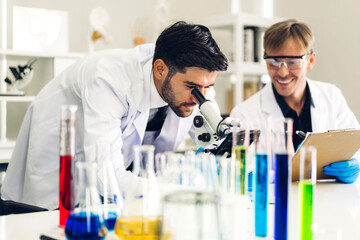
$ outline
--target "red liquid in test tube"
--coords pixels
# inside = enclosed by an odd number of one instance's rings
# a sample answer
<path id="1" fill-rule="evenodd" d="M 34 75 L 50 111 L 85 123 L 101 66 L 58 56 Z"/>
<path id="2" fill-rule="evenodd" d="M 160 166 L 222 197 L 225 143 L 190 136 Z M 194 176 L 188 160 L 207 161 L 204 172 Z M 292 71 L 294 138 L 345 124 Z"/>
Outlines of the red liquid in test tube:
<path id="1" fill-rule="evenodd" d="M 64 228 L 67 220 L 70 213 L 74 208 L 73 196 L 72 191 L 72 162 L 75 150 L 75 113 L 77 109 L 77 106 L 71 105 L 62 105 L 61 108 L 61 115 L 60 138 L 60 153 L 59 184 L 59 217 L 60 215 L 59 223 L 60 227 Z"/>

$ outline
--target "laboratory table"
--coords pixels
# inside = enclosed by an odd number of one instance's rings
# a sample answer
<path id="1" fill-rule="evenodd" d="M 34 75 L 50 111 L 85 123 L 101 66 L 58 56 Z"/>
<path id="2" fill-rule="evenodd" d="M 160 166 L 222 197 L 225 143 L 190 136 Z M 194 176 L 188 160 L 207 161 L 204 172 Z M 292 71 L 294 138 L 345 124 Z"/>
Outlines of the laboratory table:
<path id="1" fill-rule="evenodd" d="M 344 184 L 332 182 L 325 182 L 317 183 L 315 191 L 315 196 L 314 209 L 316 232 L 317 239 L 322 239 L 351 240 L 360 239 L 360 180 L 353 184 Z M 58 211 L 49 211 L 45 212 L 0 216 L 0 240 L 25 239 L 38 239 L 41 234 L 55 229 L 58 223 Z M 290 198 L 289 227 L 289 239 L 298 239 L 298 192 L 297 183 L 292 183 Z M 113 234 L 106 239 L 116 239 Z M 272 204 L 269 204 L 269 212 L 273 209 Z M 270 212 L 269 219 L 273 216 Z M 236 214 L 235 209 L 232 214 Z"/>

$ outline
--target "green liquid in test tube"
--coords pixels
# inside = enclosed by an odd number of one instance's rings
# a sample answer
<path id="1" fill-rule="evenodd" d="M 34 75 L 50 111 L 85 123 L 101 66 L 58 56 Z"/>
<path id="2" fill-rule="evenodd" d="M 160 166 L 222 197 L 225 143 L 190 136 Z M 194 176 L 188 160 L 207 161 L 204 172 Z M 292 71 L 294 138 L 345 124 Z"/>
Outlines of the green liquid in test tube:
<path id="1" fill-rule="evenodd" d="M 246 148 L 245 146 L 237 145 L 238 146 L 233 146 L 233 154 L 235 154 L 235 160 L 240 164 L 235 164 L 239 167 L 236 170 L 236 176 L 235 174 L 236 182 L 236 193 L 241 193 L 239 194 L 243 195 L 245 194 L 245 190 L 246 170 Z"/>
<path id="2" fill-rule="evenodd" d="M 301 222 L 300 229 L 300 239 L 303 240 L 309 240 L 313 239 L 312 237 L 312 233 L 311 228 L 313 220 L 313 184 L 308 180 L 304 180 L 299 182 L 300 214 L 301 212 L 300 218 Z"/>
<path id="3" fill-rule="evenodd" d="M 313 238 L 312 223 L 313 225 L 313 211 L 314 193 L 316 181 L 316 149 L 313 147 L 307 147 L 301 150 L 300 155 L 300 169 L 299 190 L 300 218 L 300 240 L 312 240 Z"/>

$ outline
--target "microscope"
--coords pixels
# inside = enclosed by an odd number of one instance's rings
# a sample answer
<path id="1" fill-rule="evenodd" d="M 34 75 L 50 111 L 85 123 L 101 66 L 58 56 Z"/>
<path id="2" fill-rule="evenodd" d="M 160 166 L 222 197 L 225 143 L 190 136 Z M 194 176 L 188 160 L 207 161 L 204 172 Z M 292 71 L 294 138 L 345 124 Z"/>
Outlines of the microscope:
<path id="1" fill-rule="evenodd" d="M 9 92 L 10 94 L 19 95 L 24 95 L 24 92 L 20 90 L 29 84 L 33 77 L 34 71 L 32 71 L 32 66 L 37 60 L 37 58 L 31 58 L 24 66 L 18 65 L 18 67 L 9 67 L 10 70 L 15 79 L 16 80 L 12 80 L 8 77 L 7 76 L 4 80 L 9 86 L 10 91 Z"/>
<path id="2" fill-rule="evenodd" d="M 222 118 L 217 105 L 206 99 L 203 95 L 198 88 L 194 88 L 191 93 L 199 104 L 199 107 L 201 115 L 195 116 L 193 123 L 195 127 L 195 144 L 197 149 L 203 148 L 206 153 L 211 153 L 217 155 L 231 157 L 232 141 L 232 126 L 234 119 L 230 117 Z M 254 130 L 250 130 L 250 145 L 254 138 Z M 240 138 L 245 139 L 245 131 L 240 134 Z"/>

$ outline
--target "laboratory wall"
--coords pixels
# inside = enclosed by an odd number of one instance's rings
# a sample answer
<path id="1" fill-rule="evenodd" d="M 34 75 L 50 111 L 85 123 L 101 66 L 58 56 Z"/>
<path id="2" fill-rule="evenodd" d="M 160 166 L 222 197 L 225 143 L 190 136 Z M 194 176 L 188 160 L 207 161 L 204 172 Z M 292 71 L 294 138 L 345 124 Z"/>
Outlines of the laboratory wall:
<path id="1" fill-rule="evenodd" d="M 294 18 L 307 23 L 311 26 L 315 34 L 315 50 L 317 54 L 315 67 L 309 74 L 310 78 L 317 80 L 336 84 L 341 90 L 345 97 L 348 104 L 355 114 L 359 121 L 360 119 L 360 59 L 360 16 L 359 12 L 360 6 L 360 1 L 356 0 L 304 0 L 300 1 L 274 0 L 274 15 L 286 18 Z"/>
<path id="2" fill-rule="evenodd" d="M 231 3 L 236 0 L 226 0 L 222 1 L 214 0 L 136 0 L 129 1 L 123 0 L 65 0 L 59 1 L 37 0 L 7 0 L 8 16 L 8 25 L 11 26 L 12 10 L 13 5 L 40 8 L 44 8 L 67 11 L 69 15 L 69 51 L 74 52 L 88 52 L 91 29 L 89 22 L 89 14 L 93 8 L 102 7 L 108 12 L 110 20 L 107 30 L 112 39 L 109 45 L 99 41 L 96 49 L 123 47 L 132 47 L 135 35 L 141 33 L 144 37 L 146 42 L 153 42 L 162 27 L 177 20 L 184 20 L 192 22 L 199 22 L 208 16 L 231 12 Z M 317 55 L 315 67 L 309 74 L 309 78 L 336 84 L 342 91 L 355 114 L 360 120 L 360 95 L 358 91 L 360 87 L 360 60 L 358 56 L 360 48 L 360 16 L 357 11 L 360 7 L 360 1 L 356 0 L 307 0 L 299 1 L 277 0 L 261 0 L 265 1 L 272 1 L 274 5 L 274 16 L 285 18 L 294 18 L 307 23 L 311 26 L 316 35 L 315 48 Z M 240 0 L 240 9 L 246 12 L 253 11 L 253 0 Z M 8 32 L 8 47 L 12 48 L 12 30 L 10 26 Z"/>
<path id="3" fill-rule="evenodd" d="M 12 25 L 12 9 L 14 5 L 19 6 L 60 10 L 68 12 L 69 28 L 69 51 L 74 52 L 88 52 L 90 35 L 92 31 L 90 24 L 89 17 L 91 10 L 98 7 L 102 7 L 107 12 L 110 19 L 106 27 L 107 32 L 111 39 L 110 43 L 106 44 L 99 41 L 99 46 L 96 46 L 97 49 L 120 47 L 133 47 L 133 38 L 136 31 L 140 31 L 144 34 L 146 39 L 153 38 L 153 28 L 154 4 L 155 0 L 133 0 L 129 1 L 123 0 L 72 0 L 50 1 L 46 0 L 7 0 L 8 16 L 8 26 Z M 11 48 L 12 40 L 12 29 L 9 27 L 8 32 L 8 47 Z"/>
<path id="4" fill-rule="evenodd" d="M 213 0 L 182 1 L 178 0 L 133 0 L 129 1 L 125 0 L 74 0 L 51 1 L 45 0 L 7 0 L 8 16 L 8 26 L 12 25 L 12 10 L 13 6 L 19 6 L 60 10 L 68 12 L 69 22 L 69 50 L 72 52 L 88 52 L 89 48 L 88 44 L 90 36 L 92 30 L 90 25 L 89 16 L 92 9 L 99 7 L 103 7 L 111 18 L 107 27 L 107 31 L 111 38 L 110 44 L 98 43 L 97 49 L 120 47 L 133 47 L 133 39 L 136 34 L 142 34 L 146 42 L 154 42 L 158 34 L 164 27 L 177 20 L 184 20 L 192 22 L 196 22 L 211 14 L 225 13 L 230 11 L 230 0 L 221 1 Z M 12 30 L 9 26 L 8 31 L 8 47 L 12 48 Z"/>

